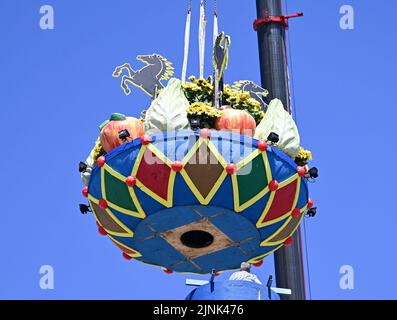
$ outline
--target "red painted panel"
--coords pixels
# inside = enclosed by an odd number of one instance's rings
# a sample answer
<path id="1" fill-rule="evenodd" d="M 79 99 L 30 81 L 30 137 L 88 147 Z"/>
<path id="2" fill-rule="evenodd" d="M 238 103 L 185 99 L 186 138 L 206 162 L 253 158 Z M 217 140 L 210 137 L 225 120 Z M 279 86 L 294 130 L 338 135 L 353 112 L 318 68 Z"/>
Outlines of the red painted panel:
<path id="1" fill-rule="evenodd" d="M 284 187 L 277 190 L 271 206 L 263 222 L 269 221 L 280 217 L 287 213 L 292 209 L 295 198 L 297 185 L 297 179 L 292 182 Z"/>
<path id="2" fill-rule="evenodd" d="M 142 158 L 139 168 L 137 172 L 137 179 L 142 183 L 149 189 L 163 199 L 167 201 L 168 189 L 168 185 L 171 169 L 159 158 L 153 153 L 149 150 L 147 150 Z"/>

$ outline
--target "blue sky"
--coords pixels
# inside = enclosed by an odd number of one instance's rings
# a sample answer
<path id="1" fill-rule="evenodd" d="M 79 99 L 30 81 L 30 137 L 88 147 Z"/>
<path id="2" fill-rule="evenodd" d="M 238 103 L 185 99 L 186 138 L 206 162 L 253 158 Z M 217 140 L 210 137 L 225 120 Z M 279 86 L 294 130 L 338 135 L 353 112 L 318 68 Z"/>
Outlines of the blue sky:
<path id="1" fill-rule="evenodd" d="M 98 235 L 93 216 L 81 216 L 77 208 L 81 201 L 81 182 L 76 168 L 79 161 L 85 158 L 98 134 L 98 125 L 114 111 L 137 116 L 150 102 L 143 93 L 135 89 L 130 97 L 124 96 L 117 80 L 111 76 L 114 67 L 125 62 L 135 63 L 135 55 L 158 52 L 174 63 L 176 75 L 180 75 L 183 50 L 183 38 L 186 4 L 182 1 L 101 1 L 53 0 L 43 1 L 1 0 L 0 5 L 0 118 L 2 122 L 1 190 L 0 275 L 0 298 L 67 299 L 182 299 L 191 290 L 183 285 L 187 275 L 166 275 L 159 269 L 136 262 L 123 260 L 119 251 L 107 238 Z M 397 259 L 395 246 L 396 210 L 394 206 L 396 173 L 393 162 L 396 157 L 395 129 L 396 109 L 393 105 L 395 89 L 395 26 L 392 19 L 380 18 L 397 9 L 397 2 L 382 0 L 325 0 L 288 1 L 289 12 L 304 11 L 305 17 L 291 21 L 290 33 L 297 116 L 303 144 L 314 152 L 314 164 L 320 168 L 320 180 L 310 188 L 319 210 L 315 219 L 306 220 L 312 299 L 395 299 Z M 229 66 L 225 81 L 250 79 L 260 83 L 256 33 L 251 28 L 256 14 L 255 1 L 220 1 L 220 28 L 232 37 Z M 194 10 L 189 74 L 198 74 L 197 34 L 198 0 Z M 55 29 L 43 31 L 39 26 L 39 8 L 46 3 L 55 9 Z M 339 29 L 339 8 L 348 3 L 355 9 L 355 30 Z M 339 286 L 339 267 L 350 264 L 355 270 L 355 290 L 341 290 Z M 55 272 L 55 290 L 40 290 L 40 265 L 52 265 Z M 270 255 L 261 268 L 253 270 L 264 280 L 273 272 L 273 259 Z M 212 73 L 208 55 L 205 74 Z"/>

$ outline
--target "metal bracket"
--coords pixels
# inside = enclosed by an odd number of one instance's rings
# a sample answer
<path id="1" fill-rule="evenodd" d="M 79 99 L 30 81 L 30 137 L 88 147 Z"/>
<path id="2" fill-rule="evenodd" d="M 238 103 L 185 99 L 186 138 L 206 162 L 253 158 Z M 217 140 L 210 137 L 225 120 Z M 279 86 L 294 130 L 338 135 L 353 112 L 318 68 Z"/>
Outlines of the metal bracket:
<path id="1" fill-rule="evenodd" d="M 272 292 L 273 292 L 279 295 L 291 295 L 292 293 L 293 292 L 289 289 L 282 288 L 272 287 L 273 280 L 273 276 L 271 275 L 270 275 L 267 282 L 266 286 L 268 289 L 268 296 L 269 300 L 272 300 Z"/>
<path id="2" fill-rule="evenodd" d="M 186 279 L 185 285 L 194 286 L 203 286 L 201 285 L 211 284 L 212 288 L 215 280 L 216 273 L 215 269 L 212 269 L 211 272 L 211 276 L 209 280 L 210 281 L 202 280 L 190 279 Z M 212 290 L 213 292 L 213 287 Z"/>
<path id="3" fill-rule="evenodd" d="M 253 24 L 254 30 L 258 32 L 259 27 L 264 24 L 273 23 L 281 24 L 284 28 L 288 29 L 289 25 L 288 24 L 288 20 L 292 18 L 301 17 L 303 16 L 303 12 L 299 12 L 297 13 L 284 16 L 270 16 L 268 12 L 265 12 L 263 17 L 255 20 Z"/>

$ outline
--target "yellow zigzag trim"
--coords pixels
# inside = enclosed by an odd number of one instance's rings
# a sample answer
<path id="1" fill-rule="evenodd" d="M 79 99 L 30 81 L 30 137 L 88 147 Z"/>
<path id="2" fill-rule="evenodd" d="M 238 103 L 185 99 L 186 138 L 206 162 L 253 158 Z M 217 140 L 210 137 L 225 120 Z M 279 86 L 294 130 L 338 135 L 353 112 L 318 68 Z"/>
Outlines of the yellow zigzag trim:
<path id="1" fill-rule="evenodd" d="M 243 211 L 255 203 L 259 200 L 269 192 L 268 185 L 260 192 L 252 198 L 240 206 L 239 193 L 237 174 L 232 175 L 233 196 L 234 200 L 234 208 L 235 212 L 239 212 Z M 267 179 L 269 183 L 272 179 L 272 176 L 269 163 L 266 152 L 262 152 L 258 150 L 256 150 L 247 157 L 240 161 L 237 165 L 237 170 L 239 170 L 245 166 L 258 156 L 262 156 L 263 158 Z"/>
<path id="2" fill-rule="evenodd" d="M 297 180 L 297 184 L 296 189 L 294 201 L 291 210 L 282 216 L 275 219 L 269 221 L 263 222 L 270 209 L 277 191 L 271 192 L 271 193 L 265 208 L 262 214 L 258 220 L 256 224 L 256 228 L 261 228 L 274 223 L 282 220 L 289 216 L 296 207 L 297 202 L 299 197 L 300 189 L 301 179 L 297 173 L 289 178 L 280 183 L 279 186 L 278 190 Z"/>
<path id="3" fill-rule="evenodd" d="M 184 168 L 180 172 L 186 183 L 192 192 L 196 197 L 200 203 L 200 204 L 204 205 L 208 205 L 222 184 L 228 173 L 224 170 L 206 197 L 204 198 L 188 175 Z M 225 168 L 228 165 L 219 152 L 209 139 L 204 139 L 200 137 L 196 142 L 192 149 L 187 153 L 182 162 L 183 168 L 200 147 L 203 143 L 209 148 L 216 158 L 221 165 Z"/>
<path id="4" fill-rule="evenodd" d="M 287 239 L 294 234 L 297 229 L 300 225 L 301 222 L 304 217 L 304 214 L 303 214 L 307 209 L 307 205 L 300 210 L 301 214 L 301 218 L 300 216 L 299 221 L 297 224 L 294 228 L 292 232 L 283 239 L 279 241 L 275 242 L 271 242 L 270 240 L 274 238 L 280 233 L 284 230 L 284 229 L 289 223 L 289 222 L 293 219 L 291 215 L 286 222 L 280 227 L 278 231 L 270 236 L 266 239 L 262 241 L 260 246 L 272 246 L 280 244 L 283 244 L 285 241 Z"/>
<path id="5" fill-rule="evenodd" d="M 128 187 L 129 193 L 132 200 L 134 204 L 138 211 L 137 212 L 123 208 L 113 203 L 108 200 L 106 195 L 105 178 L 105 172 L 106 172 L 116 178 L 122 182 L 124 182 L 127 177 L 125 177 L 116 171 L 106 164 L 101 168 L 101 189 L 103 197 L 107 201 L 109 206 L 114 209 L 122 213 L 139 218 L 144 219 L 146 216 L 133 189 Z"/>
<path id="6" fill-rule="evenodd" d="M 116 232 L 109 230 L 103 226 L 98 217 L 98 216 L 92 206 L 91 205 L 92 211 L 99 225 L 106 230 L 107 233 L 113 235 L 123 237 L 133 237 L 134 233 L 115 216 L 109 208 L 104 209 L 113 220 L 118 225 L 126 232 L 124 233 Z M 99 205 L 99 200 L 90 195 L 88 195 L 88 199 L 92 202 L 98 205 Z"/>
<path id="7" fill-rule="evenodd" d="M 175 172 L 171 168 L 172 164 L 170 160 L 159 150 L 152 144 L 142 145 L 135 162 L 131 175 L 136 178 L 136 185 L 144 192 L 154 199 L 168 208 L 171 208 L 173 205 L 173 193 L 175 177 Z M 167 165 L 171 169 L 168 184 L 167 199 L 163 199 L 144 185 L 137 177 L 137 173 L 142 160 L 146 150 L 150 150 L 152 152 Z"/>

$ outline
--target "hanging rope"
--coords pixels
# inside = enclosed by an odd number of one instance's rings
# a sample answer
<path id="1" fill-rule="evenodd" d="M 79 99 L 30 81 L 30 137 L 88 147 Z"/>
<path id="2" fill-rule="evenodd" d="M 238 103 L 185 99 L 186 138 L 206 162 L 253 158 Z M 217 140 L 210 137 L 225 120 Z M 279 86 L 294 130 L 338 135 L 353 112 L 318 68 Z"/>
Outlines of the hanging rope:
<path id="1" fill-rule="evenodd" d="M 290 36 L 289 29 L 287 29 L 287 43 L 288 59 L 289 63 L 288 64 L 288 68 L 292 72 L 288 72 L 288 74 L 291 74 L 290 79 L 290 87 L 292 95 L 292 111 L 295 122 L 298 126 L 297 115 L 296 107 L 295 92 L 295 87 L 293 75 L 292 51 L 291 49 Z M 311 281 L 309 263 L 308 242 L 307 235 L 306 219 L 303 219 L 304 238 L 305 248 L 305 253 L 308 283 L 309 295 L 311 301 L 312 299 Z M 286 0 L 285 3 L 286 14 L 288 14 L 288 0 Z"/>
<path id="2" fill-rule="evenodd" d="M 218 20 L 218 1 L 216 0 L 214 0 L 214 17 L 213 34 L 213 44 L 215 44 L 216 39 L 219 33 Z"/>
<path id="3" fill-rule="evenodd" d="M 206 12 L 206 0 L 201 0 L 200 3 L 200 11 L 199 32 L 199 62 L 200 70 L 199 74 L 200 78 L 204 78 L 204 72 L 205 54 L 205 50 L 206 28 L 207 21 Z"/>
<path id="4" fill-rule="evenodd" d="M 186 20 L 185 30 L 184 47 L 184 57 L 182 71 L 181 79 L 183 83 L 186 82 L 186 76 L 187 72 L 188 60 L 190 41 L 190 35 L 191 21 L 192 1 L 190 0 L 188 2 L 188 10 Z"/>

